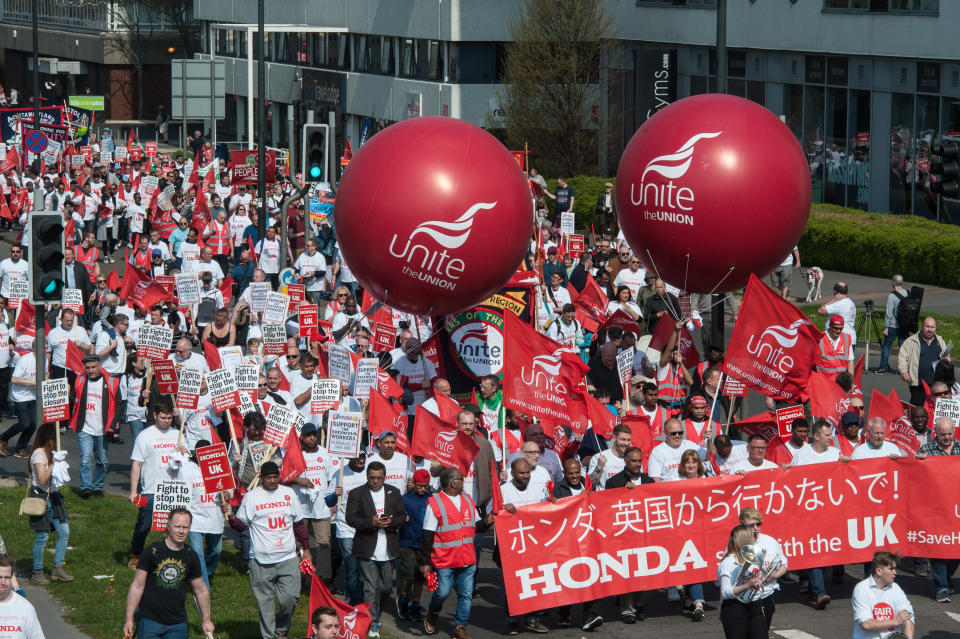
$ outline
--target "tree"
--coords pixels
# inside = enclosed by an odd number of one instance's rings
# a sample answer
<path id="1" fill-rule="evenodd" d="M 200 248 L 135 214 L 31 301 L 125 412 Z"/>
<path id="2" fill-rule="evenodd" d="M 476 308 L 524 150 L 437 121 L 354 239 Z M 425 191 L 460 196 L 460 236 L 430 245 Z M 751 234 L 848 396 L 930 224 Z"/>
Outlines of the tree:
<path id="1" fill-rule="evenodd" d="M 606 13 L 604 0 L 527 0 L 511 23 L 504 64 L 504 89 L 497 91 L 508 141 L 515 149 L 526 141 L 540 159 L 541 168 L 567 176 L 596 171 L 598 166 L 599 130 L 591 117 L 600 104 L 600 69 L 608 58 L 612 45 L 612 20 Z"/>

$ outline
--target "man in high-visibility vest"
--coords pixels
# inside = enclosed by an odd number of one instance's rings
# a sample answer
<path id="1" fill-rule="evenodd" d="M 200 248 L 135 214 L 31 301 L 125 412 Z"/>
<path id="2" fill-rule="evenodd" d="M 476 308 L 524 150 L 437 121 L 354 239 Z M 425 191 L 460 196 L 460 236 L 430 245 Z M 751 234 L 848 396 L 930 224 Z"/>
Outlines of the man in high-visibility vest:
<path id="1" fill-rule="evenodd" d="M 436 633 L 439 613 L 452 587 L 456 586 L 457 594 L 454 639 L 470 639 L 466 629 L 470 613 L 477 566 L 474 538 L 475 532 L 485 530 L 493 523 L 493 514 L 489 513 L 484 520 L 480 520 L 476 505 L 467 493 L 463 493 L 463 474 L 456 468 L 444 468 L 439 477 L 441 490 L 430 498 L 424 515 L 422 540 L 420 546 L 421 568 L 425 575 L 433 568 L 437 570 L 438 586 L 432 596 L 424 623 L 425 633 L 431 635 Z"/>
<path id="2" fill-rule="evenodd" d="M 830 376 L 831 378 L 844 371 L 854 374 L 854 362 L 853 343 L 851 337 L 844 331 L 845 321 L 842 316 L 834 314 L 829 319 L 826 332 L 821 339 L 819 345 L 819 354 L 815 363 L 817 370 Z"/>

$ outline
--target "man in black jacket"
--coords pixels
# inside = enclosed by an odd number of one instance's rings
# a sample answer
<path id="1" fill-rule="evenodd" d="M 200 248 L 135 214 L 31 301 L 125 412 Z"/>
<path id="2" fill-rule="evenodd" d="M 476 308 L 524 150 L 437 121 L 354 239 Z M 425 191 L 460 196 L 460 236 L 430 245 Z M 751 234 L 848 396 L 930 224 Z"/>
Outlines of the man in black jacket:
<path id="1" fill-rule="evenodd" d="M 371 462 L 366 468 L 367 484 L 349 492 L 346 508 L 346 523 L 355 529 L 352 552 L 357 559 L 364 587 L 364 601 L 369 604 L 372 621 L 368 637 L 379 637 L 382 594 L 391 590 L 393 581 L 393 560 L 397 556 L 399 547 L 398 531 L 406 522 L 408 517 L 399 489 L 385 483 L 386 467 L 380 462 Z"/>
<path id="2" fill-rule="evenodd" d="M 605 486 L 606 490 L 618 488 L 624 488 L 632 489 L 643 484 L 652 484 L 655 480 L 642 472 L 642 452 L 640 448 L 631 446 L 624 452 L 624 459 L 625 465 L 624 470 L 608 479 Z M 644 592 L 640 592 L 626 593 L 618 597 L 621 613 L 621 620 L 627 624 L 633 624 L 638 619 L 645 619 L 643 604 Z"/>

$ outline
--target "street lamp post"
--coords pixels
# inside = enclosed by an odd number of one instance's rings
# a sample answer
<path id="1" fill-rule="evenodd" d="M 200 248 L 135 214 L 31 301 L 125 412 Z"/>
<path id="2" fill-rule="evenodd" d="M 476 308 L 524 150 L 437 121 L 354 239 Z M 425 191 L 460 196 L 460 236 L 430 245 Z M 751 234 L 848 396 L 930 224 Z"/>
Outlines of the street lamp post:
<path id="1" fill-rule="evenodd" d="M 256 96 L 257 104 L 257 130 L 258 200 L 258 236 L 260 241 L 264 241 L 267 227 L 265 206 L 266 194 L 265 167 L 265 111 L 264 107 L 265 89 L 265 64 L 264 60 L 265 46 L 265 27 L 264 0 L 258 0 L 258 76 Z"/>

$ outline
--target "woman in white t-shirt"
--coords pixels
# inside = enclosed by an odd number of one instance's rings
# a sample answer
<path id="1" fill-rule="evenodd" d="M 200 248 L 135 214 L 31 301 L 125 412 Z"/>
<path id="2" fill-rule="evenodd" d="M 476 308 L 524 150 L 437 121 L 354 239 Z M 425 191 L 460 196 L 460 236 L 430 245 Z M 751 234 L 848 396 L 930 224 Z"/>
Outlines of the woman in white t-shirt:
<path id="1" fill-rule="evenodd" d="M 65 452 L 56 451 L 56 423 L 45 423 L 38 428 L 29 462 L 30 466 L 30 496 L 45 499 L 47 503 L 47 512 L 43 515 L 30 517 L 30 527 L 35 533 L 33 552 L 33 571 L 31 582 L 38 585 L 49 583 L 43 571 L 43 561 L 50 530 L 56 531 L 57 537 L 51 579 L 55 581 L 73 582 L 73 577 L 65 572 L 63 565 L 69 539 L 69 527 L 63 499 L 58 490 L 58 483 L 54 481 L 53 474 L 55 459 L 54 455 L 65 457 Z"/>
<path id="2" fill-rule="evenodd" d="M 126 370 L 120 381 L 120 395 L 125 404 L 125 420 L 129 425 L 131 433 L 131 448 L 140 432 L 145 428 L 146 416 L 146 407 L 139 405 L 140 396 L 144 386 L 146 362 L 135 354 L 128 354 Z"/>
<path id="3" fill-rule="evenodd" d="M 642 320 L 642 312 L 639 306 L 631 300 L 632 294 L 628 286 L 622 285 L 617 288 L 616 295 L 616 299 L 608 304 L 607 311 L 607 315 L 611 316 L 618 310 L 622 310 L 632 317 L 636 321 Z"/>

